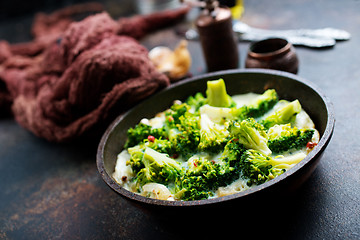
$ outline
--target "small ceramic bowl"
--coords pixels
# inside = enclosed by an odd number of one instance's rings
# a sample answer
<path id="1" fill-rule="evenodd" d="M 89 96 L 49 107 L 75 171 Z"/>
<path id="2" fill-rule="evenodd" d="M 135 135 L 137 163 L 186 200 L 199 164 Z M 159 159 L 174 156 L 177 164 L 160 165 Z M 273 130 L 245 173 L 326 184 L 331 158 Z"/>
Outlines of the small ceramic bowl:
<path id="1" fill-rule="evenodd" d="M 278 38 L 271 38 L 256 42 L 255 42 L 250 45 L 245 64 L 245 68 L 259 68 L 272 69 L 284 71 L 296 74 L 298 72 L 298 68 L 299 62 L 294 48 L 291 43 L 284 39 Z"/>
<path id="2" fill-rule="evenodd" d="M 310 175 L 317 165 L 332 136 L 335 121 L 331 104 L 327 98 L 320 92 L 318 88 L 311 83 L 295 75 L 289 73 L 271 70 L 255 69 L 230 70 L 211 73 L 191 78 L 174 84 L 137 105 L 126 113 L 115 119 L 105 132 L 99 144 L 97 154 L 97 166 L 100 174 L 106 183 L 116 192 L 122 196 L 140 203 L 145 203 L 155 206 L 171 206 L 175 207 L 194 206 L 215 206 L 232 204 L 236 201 L 243 201 L 251 199 L 261 199 L 264 195 L 290 192 L 302 184 Z M 130 192 L 119 185 L 112 177 L 117 159 L 117 155 L 121 152 L 127 137 L 126 134 L 128 128 L 134 126 L 144 117 L 149 118 L 171 106 L 174 100 L 185 100 L 188 96 L 193 95 L 197 92 L 201 92 L 205 93 L 207 81 L 222 78 L 226 83 L 227 90 L 230 95 L 240 94 L 249 92 L 262 93 L 267 89 L 271 88 L 275 89 L 281 99 L 293 100 L 297 99 L 301 102 L 302 106 L 310 116 L 314 122 L 316 127 L 320 134 L 321 138 L 318 144 L 302 161 L 286 172 L 272 180 L 242 192 L 222 197 L 203 200 L 191 201 L 168 201 L 149 198 Z"/>

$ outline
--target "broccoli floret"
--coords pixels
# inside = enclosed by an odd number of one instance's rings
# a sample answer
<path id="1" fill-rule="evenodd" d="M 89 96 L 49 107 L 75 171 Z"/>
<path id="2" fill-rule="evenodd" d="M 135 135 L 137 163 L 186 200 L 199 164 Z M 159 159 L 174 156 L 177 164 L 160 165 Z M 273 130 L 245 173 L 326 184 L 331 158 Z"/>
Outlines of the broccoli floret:
<path id="1" fill-rule="evenodd" d="M 212 193 L 218 188 L 229 184 L 240 177 L 241 170 L 240 165 L 240 160 L 242 155 L 246 149 L 237 139 L 231 139 L 225 146 L 224 151 L 217 162 L 208 160 L 206 156 L 197 156 L 193 157 L 188 160 L 188 169 L 185 175 L 182 176 L 181 183 L 181 187 L 178 188 L 182 194 L 181 199 L 184 200 L 193 200 L 206 199 L 214 194 Z"/>
<path id="2" fill-rule="evenodd" d="M 240 121 L 234 121 L 229 125 L 228 129 L 232 137 L 238 138 L 239 142 L 243 144 L 247 149 L 254 149 L 260 151 L 266 155 L 269 155 L 273 152 L 268 148 L 267 143 L 267 135 L 263 126 L 255 121 L 252 117 L 238 122 Z"/>
<path id="3" fill-rule="evenodd" d="M 183 200 L 192 200 L 207 199 L 208 197 L 213 195 L 212 190 L 214 190 L 219 183 L 218 178 L 220 171 L 220 165 L 206 159 L 206 157 L 200 157 L 194 157 L 189 159 L 188 163 L 189 169 L 187 170 L 185 175 L 183 175 L 180 181 L 181 183 L 181 187 L 177 187 L 182 190 L 180 192 L 182 193 L 181 198 Z"/>
<path id="4" fill-rule="evenodd" d="M 267 129 L 277 124 L 284 124 L 292 122 L 295 118 L 297 114 L 302 110 L 301 106 L 300 101 L 296 100 L 291 102 L 286 104 L 286 105 L 275 111 L 275 113 L 267 117 L 263 120 L 262 119 L 261 123 Z"/>
<path id="5" fill-rule="evenodd" d="M 175 147 L 170 140 L 166 139 L 158 139 L 154 138 L 152 139 L 148 138 L 148 140 L 145 140 L 145 146 L 150 148 L 158 152 L 167 154 L 170 156 L 172 156 L 176 154 L 176 149 Z"/>
<path id="6" fill-rule="evenodd" d="M 281 157 L 281 156 L 273 158 L 265 155 L 259 151 L 250 149 L 243 154 L 240 163 L 242 170 L 243 176 L 248 179 L 248 185 L 256 184 L 257 185 L 261 184 L 278 176 L 283 173 L 302 160 L 306 155 L 302 153 L 297 154 L 287 158 Z"/>
<path id="7" fill-rule="evenodd" d="M 252 102 L 249 104 L 248 109 L 248 115 L 246 116 L 256 118 L 263 115 L 271 109 L 278 101 L 278 96 L 275 90 L 273 89 L 267 89 L 263 94 L 258 97 Z"/>
<path id="8" fill-rule="evenodd" d="M 142 144 L 143 145 L 137 145 L 133 147 L 131 147 L 127 149 L 130 155 L 130 159 L 126 162 L 126 165 L 130 165 L 132 169 L 134 172 L 135 173 L 139 172 L 144 166 L 142 160 L 145 148 L 146 147 Z"/>
<path id="9" fill-rule="evenodd" d="M 127 165 L 131 165 L 131 166 L 135 173 L 139 172 L 144 166 L 142 159 L 146 148 L 150 148 L 158 152 L 166 154 L 170 156 L 172 156 L 176 155 L 176 150 L 175 148 L 169 140 L 165 139 L 151 139 L 151 137 L 149 141 L 149 139 L 144 140 L 143 143 L 127 149 L 130 155 L 130 159 L 127 161 Z"/>
<path id="10" fill-rule="evenodd" d="M 252 102 L 247 105 L 243 106 L 238 109 L 238 115 L 240 119 L 253 118 L 255 118 L 259 117 L 263 115 L 267 112 L 274 107 L 274 106 L 278 101 L 278 96 L 275 90 L 274 89 L 270 89 L 268 90 L 267 90 L 261 95 L 255 98 Z"/>
<path id="11" fill-rule="evenodd" d="M 205 105 L 207 102 L 207 100 L 201 92 L 199 92 L 194 95 L 195 96 L 191 96 L 184 102 L 187 103 L 190 107 L 194 108 L 195 112 L 197 112 L 201 106 Z"/>
<path id="12" fill-rule="evenodd" d="M 259 117 L 263 115 L 271 109 L 272 109 L 274 105 L 278 102 L 278 97 L 276 91 L 272 89 L 266 91 L 261 95 L 254 99 L 249 105 L 245 105 L 239 108 L 235 107 L 214 107 L 206 104 L 200 108 L 200 114 L 206 113 L 210 117 L 212 121 L 223 124 L 228 121 L 237 119 L 243 120 L 249 118 L 255 118 Z"/>
<path id="13" fill-rule="evenodd" d="M 186 159 L 192 156 L 197 150 L 200 140 L 200 134 L 199 117 L 188 112 L 179 118 L 179 123 L 175 125 L 175 128 L 170 130 L 169 135 L 169 139 L 174 147 L 176 152 L 181 155 Z"/>
<path id="14" fill-rule="evenodd" d="M 207 88 L 206 92 L 207 98 L 207 102 L 210 106 L 219 107 L 231 107 L 235 105 L 235 104 L 231 97 L 227 94 L 226 89 L 225 83 L 223 79 L 219 79 L 219 80 L 208 81 L 207 84 Z"/>
<path id="15" fill-rule="evenodd" d="M 181 155 L 185 158 L 189 158 L 192 154 L 196 152 L 200 140 L 200 136 L 199 115 L 188 111 L 192 108 L 186 103 L 174 103 L 169 110 L 165 111 L 165 123 L 168 134 L 168 138 L 174 148 L 176 153 Z"/>
<path id="16" fill-rule="evenodd" d="M 200 117 L 200 142 L 198 146 L 199 150 L 202 151 L 213 153 L 217 153 L 221 151 L 229 139 L 228 140 L 229 134 L 229 133 L 226 128 L 227 127 L 212 122 L 206 114 L 201 114 Z"/>
<path id="17" fill-rule="evenodd" d="M 177 124 L 180 124 L 180 117 L 183 116 L 189 111 L 190 107 L 188 104 L 184 103 L 178 104 L 179 103 L 175 103 L 166 111 L 165 112 L 165 125 L 166 125 L 168 130 L 176 127 Z"/>
<path id="18" fill-rule="evenodd" d="M 272 166 L 270 163 L 272 158 L 269 156 L 267 156 L 258 151 L 251 149 L 250 149 L 246 151 L 242 157 L 241 162 L 241 166 L 243 174 L 244 177 L 249 179 L 248 181 L 248 185 L 250 185 L 254 184 L 258 185 L 265 182 L 269 180 L 269 178 L 270 170 Z"/>
<path id="19" fill-rule="evenodd" d="M 133 128 L 129 128 L 127 132 L 127 137 L 128 137 L 124 147 L 127 148 L 132 147 L 140 143 L 150 135 L 154 136 L 156 138 L 167 138 L 167 132 L 165 128 L 166 127 L 158 128 L 153 128 L 149 125 L 143 123 L 139 123 Z"/>
<path id="20" fill-rule="evenodd" d="M 239 178 L 241 170 L 240 165 L 240 160 L 243 154 L 246 150 L 246 149 L 243 144 L 240 143 L 238 139 L 234 138 L 233 138 L 225 145 L 223 153 L 221 155 L 219 163 L 221 166 L 221 170 L 222 172 L 220 180 L 223 182 L 222 186 L 225 186 L 231 183 L 235 180 Z"/>
<path id="21" fill-rule="evenodd" d="M 181 190 L 177 192 L 177 197 L 181 199 L 186 201 L 195 200 L 208 199 L 211 195 L 212 197 L 212 191 L 207 187 L 209 186 L 207 180 L 204 176 L 198 176 L 194 175 L 192 176 L 184 176 L 182 180 L 181 178 L 182 185 L 181 183 L 182 188 Z"/>
<path id="22" fill-rule="evenodd" d="M 226 145 L 225 144 L 224 150 L 221 156 L 221 160 L 224 162 L 230 163 L 228 164 L 232 167 L 233 167 L 238 163 L 242 155 L 246 150 L 246 149 L 242 143 L 240 143 L 238 138 L 234 138 L 230 140 L 229 140 Z"/>
<path id="23" fill-rule="evenodd" d="M 276 125 L 272 127 L 268 130 L 268 145 L 271 150 L 275 153 L 279 153 L 294 149 L 296 150 L 301 148 L 306 147 L 307 143 L 312 139 L 314 133 L 314 129 L 303 129 L 299 130 L 297 127 L 291 128 L 291 124 L 284 124 L 282 125 Z"/>
<path id="24" fill-rule="evenodd" d="M 150 182 L 154 182 L 163 184 L 167 185 L 171 183 L 175 183 L 177 178 L 180 178 L 183 174 L 183 169 L 179 163 L 173 159 L 170 158 L 165 154 L 160 153 L 150 148 L 146 147 L 141 160 L 144 167 L 138 172 L 135 180 L 136 182 L 137 189 L 140 189 L 145 184 Z"/>
<path id="25" fill-rule="evenodd" d="M 214 122 L 223 125 L 225 125 L 228 121 L 237 119 L 238 118 L 237 114 L 238 112 L 236 108 L 230 108 L 214 107 L 207 104 L 203 106 L 199 109 L 199 111 L 200 115 L 205 114 Z"/>

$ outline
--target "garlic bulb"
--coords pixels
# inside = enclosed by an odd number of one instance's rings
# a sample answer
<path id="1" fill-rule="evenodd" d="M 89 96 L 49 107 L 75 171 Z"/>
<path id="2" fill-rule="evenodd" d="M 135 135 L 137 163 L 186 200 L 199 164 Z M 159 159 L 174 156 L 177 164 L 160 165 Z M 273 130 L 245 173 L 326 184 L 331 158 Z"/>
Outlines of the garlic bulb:
<path id="1" fill-rule="evenodd" d="M 154 64 L 158 71 L 165 73 L 172 81 L 174 81 L 186 76 L 191 66 L 191 56 L 187 48 L 187 40 L 182 40 L 175 49 L 174 51 L 173 51 L 167 47 L 161 46 L 156 47 L 152 49 L 149 53 L 149 58 Z"/>

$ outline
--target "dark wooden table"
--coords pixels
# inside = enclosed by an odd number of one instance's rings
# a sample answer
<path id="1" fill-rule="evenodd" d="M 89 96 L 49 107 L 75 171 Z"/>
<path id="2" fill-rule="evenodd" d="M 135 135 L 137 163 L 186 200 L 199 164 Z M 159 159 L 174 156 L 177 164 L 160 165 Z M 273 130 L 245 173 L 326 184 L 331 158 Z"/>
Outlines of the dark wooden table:
<path id="1" fill-rule="evenodd" d="M 181 239 L 216 236 L 239 238 L 246 236 L 257 237 L 261 235 L 273 238 L 296 239 L 360 239 L 360 103 L 360 13 L 360 1 L 318 0 L 271 1 L 265 0 L 249 1 L 245 0 L 245 13 L 242 20 L 250 25 L 270 29 L 335 27 L 349 31 L 352 35 L 351 41 L 337 42 L 336 47 L 320 50 L 298 47 L 296 49 L 300 62 L 300 69 L 298 75 L 318 85 L 334 104 L 336 123 L 333 137 L 319 165 L 308 181 L 293 194 L 273 199 L 264 199 L 255 205 L 242 205 L 223 210 L 212 209 L 210 213 L 194 211 L 188 212 L 179 217 L 174 212 L 137 206 L 112 191 L 103 181 L 97 171 L 95 159 L 98 140 L 76 144 L 54 144 L 38 138 L 19 126 L 12 118 L 0 118 L 0 239 Z M 13 42 L 30 40 L 29 30 L 34 12 L 38 10 L 51 10 L 74 1 L 47 1 L 45 8 L 41 1 L 35 1 L 39 7 L 24 11 L 14 17 L 3 15 L 0 19 L 0 38 Z M 151 34 L 142 40 L 143 44 L 149 48 L 159 45 L 175 46 L 180 39 L 171 28 Z M 205 69 L 200 47 L 197 41 L 188 43 L 193 59 L 191 74 L 196 75 L 203 73 Z M 127 12 L 120 7 L 125 1 L 105 1 L 106 7 L 115 18 Z M 249 43 L 240 41 L 239 46 L 241 63 L 239 67 L 243 67 Z"/>

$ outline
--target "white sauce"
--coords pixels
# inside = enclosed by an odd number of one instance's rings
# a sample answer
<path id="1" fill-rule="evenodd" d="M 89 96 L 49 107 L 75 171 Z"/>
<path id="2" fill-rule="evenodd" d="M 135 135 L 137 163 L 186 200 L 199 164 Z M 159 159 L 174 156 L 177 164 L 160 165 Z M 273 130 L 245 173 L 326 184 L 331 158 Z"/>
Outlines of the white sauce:
<path id="1" fill-rule="evenodd" d="M 118 183 L 128 190 L 131 191 L 132 187 L 130 182 L 129 180 L 135 176 L 132 169 L 130 165 L 126 165 L 126 162 L 130 159 L 130 155 L 127 150 L 123 150 L 120 154 L 118 154 L 116 163 L 115 170 L 112 176 Z"/>
<path id="2" fill-rule="evenodd" d="M 247 184 L 245 179 L 239 178 L 239 179 L 228 185 L 224 187 L 219 187 L 218 190 L 215 191 L 215 195 L 212 197 L 220 197 L 229 195 L 244 191 L 245 190 L 246 190 L 250 188 Z"/>

